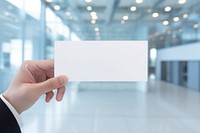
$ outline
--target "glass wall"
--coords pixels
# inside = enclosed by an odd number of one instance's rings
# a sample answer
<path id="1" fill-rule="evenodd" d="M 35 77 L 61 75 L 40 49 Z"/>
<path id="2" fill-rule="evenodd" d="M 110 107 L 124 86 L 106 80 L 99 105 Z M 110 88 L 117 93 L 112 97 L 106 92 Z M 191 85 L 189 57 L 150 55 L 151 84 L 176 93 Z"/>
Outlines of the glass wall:
<path id="1" fill-rule="evenodd" d="M 56 15 L 52 10 L 47 7 L 46 10 L 46 24 L 47 28 L 46 29 L 47 33 L 46 44 L 46 57 L 49 59 L 53 58 L 53 55 L 54 51 L 53 46 L 54 40 L 69 40 L 70 38 L 70 32 L 69 28 L 65 25 L 64 24 L 61 19 L 57 16 Z"/>
<path id="2" fill-rule="evenodd" d="M 59 17 L 54 14 L 54 12 L 49 9 L 45 4 L 45 3 L 40 0 L 4 0 L 0 2 L 0 61 L 0 92 L 3 92 L 8 86 L 13 76 L 21 64 L 24 60 L 41 59 L 46 59 L 53 58 L 53 52 L 54 54 L 53 48 L 54 40 L 70 40 L 70 32 L 69 28 L 65 25 Z"/>

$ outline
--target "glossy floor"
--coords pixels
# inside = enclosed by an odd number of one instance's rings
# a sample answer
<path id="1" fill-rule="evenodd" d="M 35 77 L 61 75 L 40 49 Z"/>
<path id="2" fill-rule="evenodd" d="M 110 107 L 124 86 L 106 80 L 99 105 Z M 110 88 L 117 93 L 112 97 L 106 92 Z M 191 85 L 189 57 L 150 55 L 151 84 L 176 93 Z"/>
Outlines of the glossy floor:
<path id="1" fill-rule="evenodd" d="M 24 133 L 200 133 L 200 92 L 193 91 L 167 83 L 159 81 L 150 80 L 147 84 L 143 83 L 81 83 L 71 84 L 68 88 L 67 94 L 65 96 L 63 101 L 59 103 L 55 102 L 55 100 L 48 104 L 44 103 L 42 98 L 29 110 L 22 115 L 24 125 L 22 129 Z"/>

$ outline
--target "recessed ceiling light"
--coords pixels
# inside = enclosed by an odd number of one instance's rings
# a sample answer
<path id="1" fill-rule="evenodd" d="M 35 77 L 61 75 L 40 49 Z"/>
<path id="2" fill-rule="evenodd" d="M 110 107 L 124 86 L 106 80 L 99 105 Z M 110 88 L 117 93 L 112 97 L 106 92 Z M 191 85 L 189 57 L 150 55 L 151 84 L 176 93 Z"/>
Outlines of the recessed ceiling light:
<path id="1" fill-rule="evenodd" d="M 136 3 L 142 3 L 144 1 L 142 0 L 136 0 Z"/>
<path id="2" fill-rule="evenodd" d="M 165 25 L 165 26 L 169 24 L 169 21 L 163 21 L 163 25 Z"/>
<path id="3" fill-rule="evenodd" d="M 193 27 L 193 28 L 198 29 L 199 27 L 199 25 L 198 24 L 194 24 Z"/>
<path id="4" fill-rule="evenodd" d="M 188 14 L 183 14 L 183 18 L 185 19 L 188 18 Z"/>
<path id="5" fill-rule="evenodd" d="M 85 2 L 89 3 L 93 1 L 91 0 L 85 0 Z"/>
<path id="6" fill-rule="evenodd" d="M 172 8 L 170 6 L 166 6 L 168 7 L 165 7 L 164 11 L 165 9 L 165 12 L 170 12 Z"/>
<path id="7" fill-rule="evenodd" d="M 60 10 L 62 8 L 58 5 L 55 5 L 54 8 L 56 10 Z"/>
<path id="8" fill-rule="evenodd" d="M 180 4 L 184 4 L 188 1 L 186 0 L 179 0 L 178 3 Z"/>
<path id="9" fill-rule="evenodd" d="M 93 21 L 94 20 L 97 20 L 99 18 L 96 16 L 92 16 Z"/>
<path id="10" fill-rule="evenodd" d="M 179 17 L 174 17 L 173 20 L 174 22 L 178 22 L 179 21 Z"/>
<path id="11" fill-rule="evenodd" d="M 90 15 L 92 16 L 96 16 L 98 14 L 95 12 L 91 12 Z"/>
<path id="12" fill-rule="evenodd" d="M 129 18 L 126 14 L 124 17 L 123 15 L 123 20 L 128 20 Z"/>
<path id="13" fill-rule="evenodd" d="M 159 13 L 156 12 L 152 14 L 152 18 L 153 17 L 155 18 L 159 16 Z"/>
<path id="14" fill-rule="evenodd" d="M 46 0 L 46 2 L 53 2 L 53 0 Z"/>
<path id="15" fill-rule="evenodd" d="M 94 30 L 97 32 L 99 32 L 99 28 L 97 26 Z"/>
<path id="16" fill-rule="evenodd" d="M 89 11 L 93 10 L 92 9 L 92 6 L 88 6 L 85 8 Z"/>
<path id="17" fill-rule="evenodd" d="M 131 7 L 130 8 L 131 11 L 136 11 L 137 9 L 137 7 L 135 6 L 133 6 Z"/>
<path id="18" fill-rule="evenodd" d="M 91 23 L 94 24 L 96 23 L 96 20 L 91 20 Z"/>

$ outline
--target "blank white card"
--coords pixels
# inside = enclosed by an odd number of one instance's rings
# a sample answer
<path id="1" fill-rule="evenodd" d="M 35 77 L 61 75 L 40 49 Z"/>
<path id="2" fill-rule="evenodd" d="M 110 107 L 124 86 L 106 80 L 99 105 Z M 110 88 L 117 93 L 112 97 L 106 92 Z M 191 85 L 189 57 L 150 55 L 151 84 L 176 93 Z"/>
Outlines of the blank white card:
<path id="1" fill-rule="evenodd" d="M 147 81 L 147 71 L 148 41 L 56 41 L 55 44 L 55 76 L 62 75 L 67 75 L 70 81 L 112 81 Z"/>

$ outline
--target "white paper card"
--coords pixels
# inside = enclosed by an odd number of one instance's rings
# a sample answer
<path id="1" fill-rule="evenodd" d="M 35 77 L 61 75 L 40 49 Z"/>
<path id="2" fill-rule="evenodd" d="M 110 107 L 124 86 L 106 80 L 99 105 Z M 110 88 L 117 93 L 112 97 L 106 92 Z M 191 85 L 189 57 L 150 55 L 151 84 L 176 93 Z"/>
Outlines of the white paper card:
<path id="1" fill-rule="evenodd" d="M 67 75 L 70 81 L 129 81 L 147 81 L 147 71 L 148 41 L 56 41 L 55 44 L 55 76 L 62 75 Z"/>

